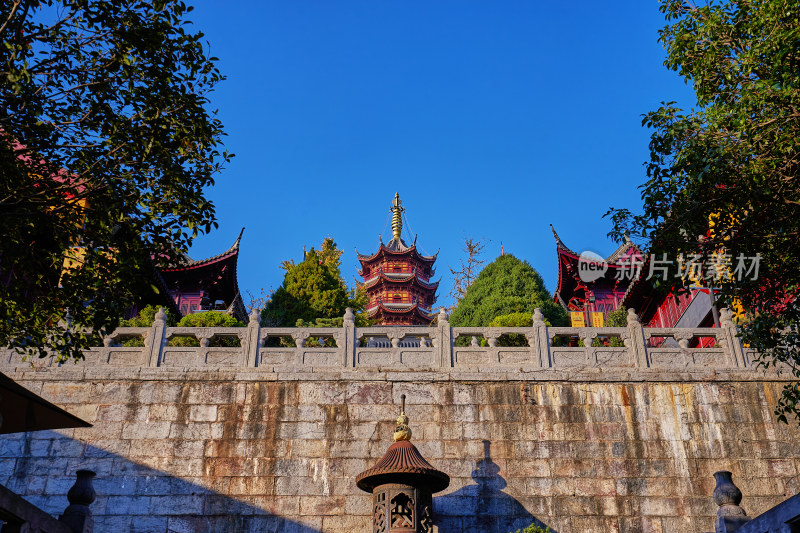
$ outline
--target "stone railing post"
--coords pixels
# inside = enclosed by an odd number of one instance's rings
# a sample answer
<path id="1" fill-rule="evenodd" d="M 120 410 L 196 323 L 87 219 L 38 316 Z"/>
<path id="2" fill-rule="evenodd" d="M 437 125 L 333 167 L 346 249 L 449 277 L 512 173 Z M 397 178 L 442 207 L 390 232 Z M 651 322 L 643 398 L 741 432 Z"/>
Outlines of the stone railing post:
<path id="1" fill-rule="evenodd" d="M 438 349 L 439 363 L 441 367 L 453 367 L 453 340 L 452 329 L 448 320 L 448 316 L 442 306 L 437 316 L 438 332 Z"/>
<path id="2" fill-rule="evenodd" d="M 547 326 L 544 320 L 544 316 L 539 308 L 535 308 L 533 315 L 533 334 L 529 341 L 529 345 L 533 350 L 536 358 L 538 359 L 539 366 L 547 368 L 552 367 L 549 339 L 547 330 Z"/>
<path id="3" fill-rule="evenodd" d="M 629 352 L 633 358 L 636 367 L 642 368 L 646 368 L 650 366 L 645 337 L 643 328 L 638 316 L 632 308 L 628 310 L 627 318 L 628 334 L 629 337 L 626 344 Z"/>
<path id="4" fill-rule="evenodd" d="M 342 363 L 344 368 L 354 368 L 356 355 L 356 336 L 355 317 L 351 308 L 346 308 L 345 314 L 343 320 L 344 339 L 339 348 L 342 354 Z M 337 346 L 340 344 L 337 341 Z"/>
<path id="5" fill-rule="evenodd" d="M 747 367 L 747 362 L 742 345 L 738 336 L 738 332 L 733 320 L 732 314 L 729 309 L 724 308 L 720 310 L 720 328 L 722 331 L 721 343 L 729 357 L 731 366 L 738 367 Z"/>
<path id="6" fill-rule="evenodd" d="M 547 325 L 544 320 L 544 316 L 541 309 L 537 308 L 533 312 L 533 329 L 534 339 L 536 343 L 535 348 L 539 358 L 539 366 L 546 368 L 553 366 L 553 361 L 550 355 L 550 338 L 547 332 Z"/>
<path id="7" fill-rule="evenodd" d="M 151 330 L 148 334 L 145 344 L 149 353 L 148 362 L 149 366 L 159 366 L 162 358 L 163 348 L 166 343 L 166 321 L 167 317 L 162 306 L 158 308 Z"/>
<path id="8" fill-rule="evenodd" d="M 246 340 L 243 344 L 243 353 L 245 367 L 251 367 L 258 366 L 260 344 L 260 314 L 259 310 L 255 309 L 250 313 L 247 327 Z"/>
<path id="9" fill-rule="evenodd" d="M 752 519 L 746 515 L 745 511 L 740 505 L 742 498 L 742 493 L 735 485 L 732 480 L 732 474 L 728 471 L 719 471 L 713 474 L 716 481 L 716 486 L 713 493 L 713 497 L 714 501 L 719 507 L 716 514 L 715 525 L 715 533 L 731 533 L 737 530 Z"/>
<path id="10" fill-rule="evenodd" d="M 67 497 L 70 504 L 65 510 L 58 520 L 66 525 L 75 533 L 93 533 L 94 522 L 91 511 L 89 507 L 96 497 L 96 493 L 92 481 L 96 473 L 88 470 L 78 470 L 76 474 L 76 482 L 68 492 Z"/>

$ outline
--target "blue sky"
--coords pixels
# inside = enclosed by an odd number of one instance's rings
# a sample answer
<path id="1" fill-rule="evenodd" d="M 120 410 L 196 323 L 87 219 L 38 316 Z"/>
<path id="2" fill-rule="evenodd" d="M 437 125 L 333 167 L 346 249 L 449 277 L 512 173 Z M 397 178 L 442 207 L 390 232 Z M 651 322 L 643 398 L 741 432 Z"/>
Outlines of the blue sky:
<path id="1" fill-rule="evenodd" d="M 303 246 L 317 246 L 328 235 L 344 250 L 342 272 L 349 285 L 357 274 L 356 248 L 363 253 L 375 251 L 381 230 L 386 241 L 392 236 L 386 219 L 394 192 L 400 192 L 410 227 L 423 251 L 438 255 L 439 304 L 449 304 L 450 267 L 458 264 L 465 235 L 489 240 L 484 257 L 488 262 L 499 256 L 501 241 L 506 252 L 531 262 L 553 292 L 557 280 L 555 246 L 548 224 L 552 223 L 568 246 L 607 255 L 617 247 L 606 237 L 611 223 L 601 217 L 610 206 L 636 208 L 641 204 L 637 188 L 645 179 L 643 163 L 648 157 L 648 131 L 641 126 L 641 115 L 670 99 L 691 107 L 693 93 L 676 74 L 663 67 L 664 51 L 656 36 L 664 21 L 655 0 L 549 2 L 529 0 L 479 1 L 414 1 L 410 0 L 214 2 L 201 0 L 188 17 L 204 32 L 226 78 L 210 97 L 227 130 L 226 148 L 237 155 L 207 193 L 216 206 L 220 229 L 196 241 L 189 255 L 199 259 L 228 249 L 241 227 L 245 227 L 238 273 L 242 295 L 278 288 L 283 279 L 280 261 L 301 258 Z"/>

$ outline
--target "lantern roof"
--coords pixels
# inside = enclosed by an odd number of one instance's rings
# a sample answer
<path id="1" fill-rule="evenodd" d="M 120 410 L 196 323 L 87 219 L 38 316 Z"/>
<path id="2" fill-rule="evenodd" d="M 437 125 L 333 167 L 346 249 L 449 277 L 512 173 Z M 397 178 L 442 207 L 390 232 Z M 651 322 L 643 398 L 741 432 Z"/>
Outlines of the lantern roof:
<path id="1" fill-rule="evenodd" d="M 371 494 L 376 487 L 389 483 L 396 483 L 409 485 L 419 488 L 427 488 L 432 494 L 448 488 L 450 480 L 449 476 L 433 467 L 410 441 L 411 431 L 407 424 L 409 418 L 401 411 L 394 437 L 396 442 L 390 446 L 382 458 L 371 468 L 359 474 L 356 478 L 356 484 L 362 490 Z"/>

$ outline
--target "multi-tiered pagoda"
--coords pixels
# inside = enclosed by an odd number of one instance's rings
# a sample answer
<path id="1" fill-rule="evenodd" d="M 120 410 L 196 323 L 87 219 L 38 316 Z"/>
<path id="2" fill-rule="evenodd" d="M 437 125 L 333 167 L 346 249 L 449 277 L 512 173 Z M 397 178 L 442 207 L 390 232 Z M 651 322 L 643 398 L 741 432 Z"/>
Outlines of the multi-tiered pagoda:
<path id="1" fill-rule="evenodd" d="M 435 272 L 433 266 L 437 256 L 425 256 L 420 254 L 416 247 L 416 238 L 410 247 L 401 239 L 403 206 L 397 192 L 391 208 L 393 237 L 387 245 L 381 241 L 378 251 L 372 255 L 357 254 L 362 267 L 359 273 L 364 278 L 364 286 L 369 299 L 367 309 L 369 318 L 379 325 L 429 325 L 433 317 L 432 308 L 436 299 L 437 282 L 429 281 Z"/>

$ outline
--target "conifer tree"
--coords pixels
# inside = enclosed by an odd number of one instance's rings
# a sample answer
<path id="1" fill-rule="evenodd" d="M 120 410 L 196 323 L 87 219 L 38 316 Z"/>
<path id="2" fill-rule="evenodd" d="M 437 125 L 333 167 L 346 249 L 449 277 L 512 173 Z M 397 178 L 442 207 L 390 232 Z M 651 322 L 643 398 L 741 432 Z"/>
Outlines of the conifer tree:
<path id="1" fill-rule="evenodd" d="M 532 317 L 535 308 L 539 308 L 552 326 L 567 325 L 567 312 L 555 303 L 545 287 L 542 278 L 530 264 L 517 258 L 510 254 L 506 254 L 499 257 L 483 269 L 469 288 L 450 317 L 450 323 L 454 326 L 488 326 L 497 317 L 514 313 L 524 313 Z"/>
<path id="2" fill-rule="evenodd" d="M 312 248 L 305 256 L 302 262 L 296 264 L 291 260 L 282 262 L 282 266 L 286 271 L 283 283 L 274 293 L 268 304 L 262 313 L 262 324 L 266 326 L 297 326 L 299 320 L 301 325 L 315 324 L 318 319 L 337 319 L 343 316 L 347 307 L 352 307 L 355 313 L 364 309 L 364 299 L 357 290 L 349 291 L 341 275 L 340 268 L 342 251 L 337 249 L 335 242 L 330 238 L 325 238 L 319 251 Z"/>

